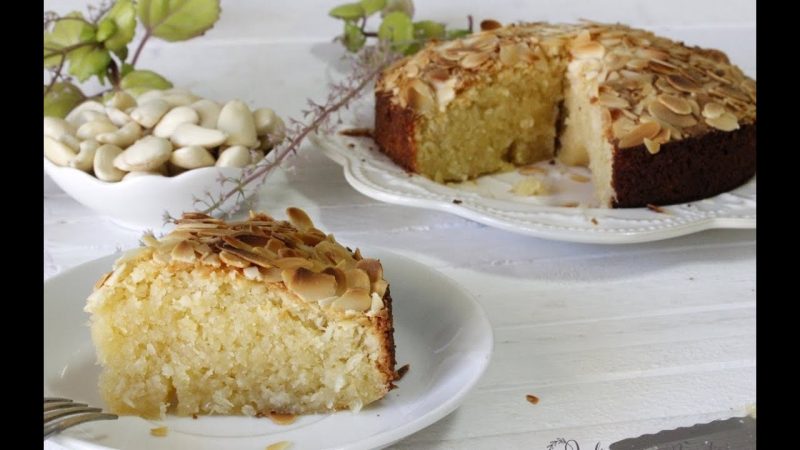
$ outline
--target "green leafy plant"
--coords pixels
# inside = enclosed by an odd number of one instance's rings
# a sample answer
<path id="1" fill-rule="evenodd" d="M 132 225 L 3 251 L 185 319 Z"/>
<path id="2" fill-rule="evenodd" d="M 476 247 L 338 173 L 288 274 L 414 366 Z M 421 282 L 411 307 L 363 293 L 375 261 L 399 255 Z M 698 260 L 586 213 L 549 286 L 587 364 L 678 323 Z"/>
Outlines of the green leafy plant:
<path id="1" fill-rule="evenodd" d="M 97 98 L 112 91 L 124 89 L 136 94 L 147 90 L 171 88 L 172 84 L 164 77 L 152 71 L 137 69 L 136 65 L 146 43 L 152 38 L 158 38 L 169 42 L 184 41 L 203 34 L 212 27 L 220 15 L 220 0 L 117 0 L 109 4 L 105 3 L 98 7 L 90 7 L 87 16 L 77 11 L 61 16 L 51 11 L 44 14 L 44 68 L 49 71 L 49 82 L 44 85 L 44 116 L 64 117 L 73 107 L 90 98 Z M 86 95 L 74 82 L 84 83 L 94 76 L 105 89 L 93 95 Z M 128 48 L 135 38 L 137 22 L 142 25 L 144 32 L 131 56 Z"/>
<path id="2" fill-rule="evenodd" d="M 348 51 L 357 52 L 367 45 L 368 38 L 374 38 L 389 43 L 393 51 L 407 55 L 417 52 L 425 42 L 432 40 L 446 40 L 462 37 L 472 32 L 472 18 L 468 16 L 468 27 L 463 29 L 447 29 L 445 24 L 429 20 L 413 21 L 414 7 L 412 0 L 362 0 L 358 2 L 343 4 L 333 8 L 329 11 L 329 15 L 344 22 L 344 33 L 336 39 L 341 41 Z M 380 12 L 381 22 L 377 31 L 367 31 L 368 20 Z"/>

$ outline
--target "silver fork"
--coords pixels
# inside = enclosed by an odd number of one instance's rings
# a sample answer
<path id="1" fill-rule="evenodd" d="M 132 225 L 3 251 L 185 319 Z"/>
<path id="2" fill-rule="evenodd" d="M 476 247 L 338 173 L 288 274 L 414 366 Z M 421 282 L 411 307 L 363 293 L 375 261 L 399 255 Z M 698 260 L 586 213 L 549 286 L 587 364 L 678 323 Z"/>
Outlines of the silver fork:
<path id="1" fill-rule="evenodd" d="M 103 413 L 100 408 L 88 407 L 88 405 L 81 403 L 76 403 L 69 399 L 49 397 L 44 397 L 44 439 L 46 439 L 51 435 L 76 425 L 91 421 L 102 420 L 113 420 L 119 417 L 113 414 Z"/>

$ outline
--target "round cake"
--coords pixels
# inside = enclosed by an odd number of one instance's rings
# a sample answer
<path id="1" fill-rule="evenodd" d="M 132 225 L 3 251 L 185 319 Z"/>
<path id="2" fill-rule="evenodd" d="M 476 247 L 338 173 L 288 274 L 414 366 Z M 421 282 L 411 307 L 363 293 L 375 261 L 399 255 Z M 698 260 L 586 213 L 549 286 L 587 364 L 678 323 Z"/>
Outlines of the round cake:
<path id="1" fill-rule="evenodd" d="M 519 24 L 487 30 L 456 40 L 429 44 L 416 54 L 397 61 L 383 72 L 376 86 L 375 138 L 381 150 L 402 167 L 438 182 L 460 181 L 553 158 L 569 165 L 587 165 L 592 172 L 597 200 L 604 207 L 633 207 L 679 203 L 709 197 L 742 185 L 756 174 L 756 84 L 719 51 L 692 47 L 628 26 L 588 23 L 576 24 Z"/>

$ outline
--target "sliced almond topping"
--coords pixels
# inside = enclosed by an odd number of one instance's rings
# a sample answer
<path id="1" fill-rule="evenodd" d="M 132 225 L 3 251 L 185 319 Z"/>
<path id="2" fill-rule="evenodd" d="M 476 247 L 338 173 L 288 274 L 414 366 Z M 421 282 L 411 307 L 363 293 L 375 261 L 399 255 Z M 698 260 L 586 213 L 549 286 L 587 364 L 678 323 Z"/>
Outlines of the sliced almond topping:
<path id="1" fill-rule="evenodd" d="M 279 441 L 268 445 L 267 446 L 265 450 L 287 450 L 293 445 L 291 441 Z"/>
<path id="2" fill-rule="evenodd" d="M 378 295 L 382 298 L 383 298 L 388 287 L 388 282 L 382 279 L 376 281 L 372 283 L 371 287 L 372 291 Z"/>
<path id="3" fill-rule="evenodd" d="M 271 261 L 271 264 L 279 268 L 284 269 L 291 269 L 304 268 L 309 269 L 313 267 L 313 263 L 309 260 L 305 258 L 301 257 L 284 257 Z"/>
<path id="4" fill-rule="evenodd" d="M 256 266 L 249 266 L 251 267 L 244 268 L 242 272 L 245 277 L 246 278 L 250 280 L 261 280 L 262 277 L 259 268 Z"/>
<path id="5" fill-rule="evenodd" d="M 383 279 L 383 269 L 381 264 L 379 260 L 375 259 L 368 259 L 363 259 L 357 262 L 356 267 L 365 271 L 368 275 L 371 282 Z"/>
<path id="6" fill-rule="evenodd" d="M 574 57 L 578 59 L 582 59 L 603 58 L 605 51 L 605 47 L 599 43 L 594 41 L 590 41 L 585 43 L 579 44 L 571 48 L 571 52 Z"/>
<path id="7" fill-rule="evenodd" d="M 243 260 L 257 265 L 266 268 L 273 267 L 272 261 L 268 258 L 262 255 L 252 252 L 252 251 L 231 247 L 226 246 L 223 251 L 234 255 Z"/>
<path id="8" fill-rule="evenodd" d="M 678 96 L 667 94 L 662 94 L 657 97 L 659 102 L 673 112 L 680 115 L 684 115 L 691 114 L 692 110 L 691 104 L 683 98 Z"/>
<path id="9" fill-rule="evenodd" d="M 369 276 L 366 271 L 356 268 L 346 271 L 345 273 L 347 288 L 357 288 L 370 289 L 371 285 L 371 281 Z"/>
<path id="10" fill-rule="evenodd" d="M 706 118 L 705 122 L 714 128 L 724 131 L 731 131 L 735 130 L 739 128 L 737 117 L 731 113 L 726 112 L 721 115 L 715 118 Z"/>
<path id="11" fill-rule="evenodd" d="M 613 122 L 612 127 L 612 132 L 613 136 L 619 139 L 628 134 L 636 125 L 629 117 L 623 115 Z"/>
<path id="12" fill-rule="evenodd" d="M 306 213 L 302 210 L 294 207 L 289 207 L 286 211 L 289 220 L 294 226 L 300 230 L 305 230 L 313 227 L 314 226 L 312 221 Z"/>
<path id="13" fill-rule="evenodd" d="M 643 141 L 644 144 L 649 153 L 654 154 L 658 153 L 660 150 L 660 143 L 647 138 L 646 137 Z"/>
<path id="14" fill-rule="evenodd" d="M 336 295 L 340 295 L 349 287 L 347 282 L 347 278 L 345 273 L 342 269 L 335 267 L 327 267 L 321 271 L 323 273 L 328 274 L 334 277 L 336 281 Z"/>
<path id="15" fill-rule="evenodd" d="M 648 112 L 656 118 L 672 125 L 679 127 L 685 128 L 693 126 L 697 124 L 697 121 L 690 115 L 680 115 L 675 113 L 662 104 L 660 101 L 652 101 L 647 105 Z"/>
<path id="16" fill-rule="evenodd" d="M 642 123 L 633 128 L 629 133 L 619 140 L 618 147 L 621 149 L 635 147 L 642 144 L 645 139 L 653 138 L 661 129 L 660 125 L 656 122 L 651 122 L 647 123 Z"/>
<path id="17" fill-rule="evenodd" d="M 640 70 L 644 69 L 649 65 L 649 61 L 646 59 L 636 58 L 628 61 L 624 66 L 632 70 Z"/>
<path id="18" fill-rule="evenodd" d="M 249 262 L 230 252 L 231 251 L 223 250 L 219 253 L 219 259 L 226 264 L 233 267 L 240 268 L 245 268 L 250 266 Z"/>
<path id="19" fill-rule="evenodd" d="M 713 102 L 705 103 L 702 113 L 703 117 L 707 119 L 715 119 L 721 116 L 727 112 L 724 106 L 718 103 Z"/>
<path id="20" fill-rule="evenodd" d="M 601 93 L 598 97 L 598 103 L 603 106 L 610 108 L 615 108 L 620 109 L 629 107 L 630 105 L 627 100 L 616 95 L 608 93 Z"/>
<path id="21" fill-rule="evenodd" d="M 194 247 L 190 243 L 184 240 L 179 243 L 172 249 L 171 254 L 172 260 L 182 262 L 193 264 L 196 260 L 196 256 L 195 254 Z"/>
<path id="22" fill-rule="evenodd" d="M 406 92 L 408 106 L 417 111 L 423 113 L 429 112 L 435 110 L 435 105 L 432 88 L 425 83 L 418 79 L 414 79 L 408 86 Z"/>
<path id="23" fill-rule="evenodd" d="M 666 77 L 669 84 L 679 91 L 688 92 L 698 92 L 702 90 L 702 86 L 688 78 L 682 75 L 676 74 L 671 74 Z"/>
<path id="24" fill-rule="evenodd" d="M 353 288 L 348 290 L 341 296 L 332 302 L 331 308 L 335 310 L 344 311 L 352 310 L 361 312 L 366 311 L 371 308 L 372 301 L 369 289 L 359 288 Z"/>
<path id="25" fill-rule="evenodd" d="M 471 52 L 461 59 L 459 63 L 463 68 L 468 69 L 476 68 L 482 64 L 490 58 L 490 54 L 487 52 Z"/>
<path id="26" fill-rule="evenodd" d="M 201 263 L 205 265 L 217 268 L 217 267 L 221 267 L 221 261 L 219 255 L 215 253 L 212 253 L 205 256 L 201 259 Z"/>
<path id="27" fill-rule="evenodd" d="M 336 280 L 334 276 L 323 273 L 315 273 L 303 267 L 298 267 L 300 268 L 283 270 L 282 277 L 284 283 L 288 289 L 296 294 L 304 300 L 309 302 L 335 296 L 336 292 Z"/>

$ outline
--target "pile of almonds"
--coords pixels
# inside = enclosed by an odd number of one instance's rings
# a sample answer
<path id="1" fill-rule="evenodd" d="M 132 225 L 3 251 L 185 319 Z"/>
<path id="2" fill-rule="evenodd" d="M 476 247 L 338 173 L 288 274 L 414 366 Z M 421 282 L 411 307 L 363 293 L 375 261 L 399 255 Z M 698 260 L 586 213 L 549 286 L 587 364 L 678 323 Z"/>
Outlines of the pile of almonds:
<path id="1" fill-rule="evenodd" d="M 167 90 L 147 91 L 136 98 L 124 91 L 115 92 L 104 104 L 92 100 L 84 102 L 69 113 L 65 119 L 44 117 L 44 156 L 57 166 L 70 167 L 92 174 L 102 181 L 113 182 L 144 175 L 172 176 L 193 169 L 212 166 L 241 168 L 258 162 L 277 144 L 285 138 L 285 124 L 269 107 L 251 111 L 243 101 L 233 100 L 222 105 L 214 101 L 197 96 L 187 90 L 175 88 Z"/>

